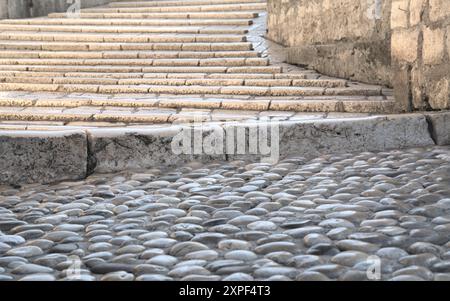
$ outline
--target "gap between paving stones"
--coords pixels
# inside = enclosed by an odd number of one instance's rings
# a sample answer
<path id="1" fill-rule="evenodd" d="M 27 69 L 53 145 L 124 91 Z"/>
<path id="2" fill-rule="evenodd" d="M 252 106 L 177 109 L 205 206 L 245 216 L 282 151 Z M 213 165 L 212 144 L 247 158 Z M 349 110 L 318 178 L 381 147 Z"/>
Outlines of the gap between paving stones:
<path id="1" fill-rule="evenodd" d="M 172 150 L 172 139 L 183 130 L 192 129 L 192 125 L 173 125 L 165 128 L 148 129 L 110 128 L 56 131 L 0 131 L 0 183 L 15 185 L 29 183 L 48 183 L 66 180 L 81 180 L 94 173 L 104 173 L 151 168 L 157 166 L 174 166 L 195 160 L 206 162 L 211 161 L 226 161 L 242 159 L 260 160 L 262 155 L 237 155 L 226 151 L 227 139 L 223 140 L 224 149 L 223 153 L 210 155 L 206 154 L 175 154 Z M 347 153 L 369 151 L 381 151 L 433 145 L 450 145 L 449 127 L 450 111 L 442 113 L 422 113 L 328 120 L 295 122 L 291 121 L 279 122 L 279 158 L 284 158 L 292 155 L 310 157 L 328 154 Z M 245 128 L 248 139 L 248 128 L 268 125 L 261 122 L 206 124 L 202 129 L 203 139 L 218 129 Z"/>

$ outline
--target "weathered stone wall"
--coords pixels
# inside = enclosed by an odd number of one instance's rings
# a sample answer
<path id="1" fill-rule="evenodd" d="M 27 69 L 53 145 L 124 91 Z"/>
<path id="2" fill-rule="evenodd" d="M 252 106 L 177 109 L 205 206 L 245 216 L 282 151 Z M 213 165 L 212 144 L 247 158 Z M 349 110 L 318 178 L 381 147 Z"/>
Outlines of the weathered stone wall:
<path id="1" fill-rule="evenodd" d="M 450 109 L 450 0 L 394 0 L 392 8 L 392 58 L 394 69 L 394 83 L 396 99 L 407 110 L 427 110 Z"/>
<path id="2" fill-rule="evenodd" d="M 391 0 L 268 0 L 268 38 L 288 47 L 288 62 L 307 66 L 325 74 L 372 83 L 391 85 L 390 26 L 390 18 Z"/>
<path id="3" fill-rule="evenodd" d="M 75 1 L 65 0 L 0 0 L 0 19 L 11 19 L 33 17 L 43 16 L 53 12 L 63 12 L 67 10 Z M 114 0 L 81 0 L 80 3 L 82 8 L 89 7 L 106 4 Z"/>

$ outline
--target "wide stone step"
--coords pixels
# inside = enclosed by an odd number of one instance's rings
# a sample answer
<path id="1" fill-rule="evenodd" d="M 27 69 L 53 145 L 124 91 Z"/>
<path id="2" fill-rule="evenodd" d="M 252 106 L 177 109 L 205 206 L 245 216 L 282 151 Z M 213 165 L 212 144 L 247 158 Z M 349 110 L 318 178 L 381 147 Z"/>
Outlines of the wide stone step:
<path id="1" fill-rule="evenodd" d="M 135 78 L 124 79 L 120 78 L 76 77 L 53 77 L 49 76 L 43 77 L 31 77 L 24 75 L 25 76 L 5 77 L 0 76 L 0 82 L 11 83 L 25 83 L 48 84 L 82 84 L 115 85 L 156 85 L 179 86 L 191 86 L 195 85 L 204 86 L 249 86 L 272 87 L 282 86 L 307 87 L 322 87 L 327 88 L 346 87 L 346 81 L 342 80 L 300 79 L 264 79 L 224 78 Z"/>
<path id="2" fill-rule="evenodd" d="M 189 13 L 81 13 L 77 14 L 77 18 L 89 18 L 112 19 L 133 19 L 135 18 L 140 19 L 144 18 L 151 19 L 149 18 L 156 19 L 251 19 L 259 17 L 259 13 L 255 12 L 191 12 Z M 50 18 L 63 18 L 67 17 L 67 13 L 52 13 L 47 16 Z"/>
<path id="3" fill-rule="evenodd" d="M 111 2 L 107 5 L 110 7 L 155 7 L 174 6 L 178 6 L 182 5 L 185 6 L 189 5 L 194 6 L 204 5 L 233 4 L 240 3 L 238 4 L 253 3 L 265 3 L 267 0 L 193 0 L 189 1 L 177 0 L 166 0 L 162 1 L 125 1 Z"/>
<path id="4" fill-rule="evenodd" d="M 138 18 L 130 19 L 92 19 L 84 18 L 86 19 L 76 18 L 38 18 L 34 19 L 12 19 L 0 20 L 0 24 L 23 25 L 76 25 L 113 26 L 248 26 L 253 24 L 253 20 L 249 19 L 136 19 Z"/>
<path id="5" fill-rule="evenodd" d="M 152 59 L 148 58 L 134 59 L 56 59 L 20 59 L 13 58 L 9 59 L 0 59 L 0 65 L 62 65 L 85 66 L 94 66 L 105 65 L 112 66 L 116 65 L 131 66 L 166 66 L 170 67 L 174 66 L 257 66 L 268 66 L 270 61 L 266 58 L 227 58 L 193 59 Z"/>
<path id="6" fill-rule="evenodd" d="M 97 26 L 71 25 L 31 25 L 21 24 L 17 25 L 13 24 L 0 24 L 0 31 L 16 31 L 39 32 L 67 32 L 90 33 L 166 33 L 171 34 L 175 33 L 188 34 L 209 34 L 244 35 L 249 31 L 244 28 L 232 28 L 223 26 L 221 27 L 207 28 L 199 26 L 182 26 L 177 27 L 173 26 L 166 27 L 160 26 L 128 26 L 106 25 Z"/>
<path id="7" fill-rule="evenodd" d="M 175 6 L 145 7 L 126 7 L 128 8 L 99 7 L 82 9 L 81 12 L 84 13 L 142 13 L 165 12 L 214 12 L 221 11 L 225 12 L 234 11 L 247 11 L 262 10 L 266 10 L 268 4 L 264 3 L 244 3 L 242 4 L 225 4 L 217 5 L 213 4 L 207 5 L 179 5 Z"/>
<path id="8" fill-rule="evenodd" d="M 65 51 L 23 51 L 19 50 L 9 51 L 0 51 L 0 58 L 20 58 L 61 59 L 132 59 L 142 58 L 141 59 L 176 58 L 196 58 L 200 59 L 211 58 L 234 58 L 243 57 L 247 58 L 254 57 L 259 57 L 259 53 L 252 51 L 220 51 L 216 52 L 208 51 L 209 52 L 201 51 L 196 52 L 194 51 L 126 51 L 95 51 L 87 52 Z"/>
<path id="9" fill-rule="evenodd" d="M 136 112 L 134 108 L 115 108 L 107 109 L 100 107 L 85 107 L 69 108 L 61 107 L 43 108 L 35 107 L 31 108 L 9 107 L 0 107 L 0 119 L 8 121 L 16 120 L 27 121 L 51 121 L 74 122 L 106 122 L 143 123 L 167 123 L 172 115 L 176 115 L 176 111 L 172 109 L 146 108 Z"/>
<path id="10" fill-rule="evenodd" d="M 336 96 L 341 95 L 359 95 L 370 96 L 381 95 L 381 88 L 369 88 L 365 87 L 361 88 L 355 87 L 324 88 L 320 87 L 283 87 L 245 86 L 202 86 L 198 85 L 186 86 L 142 85 L 118 85 L 72 84 L 38 84 L 16 83 L 0 83 L 0 90 L 7 91 L 55 92 L 84 93 L 103 93 L 107 94 L 124 93 L 145 93 L 162 94 L 185 95 L 240 95 L 263 96 L 311 96 L 332 95 Z"/>
<path id="11" fill-rule="evenodd" d="M 156 79 L 161 78 L 166 79 L 176 78 L 189 79 L 238 79 L 242 80 L 251 79 L 256 79 L 260 80 L 265 79 L 288 79 L 293 80 L 304 79 L 308 79 L 308 73 L 282 73 L 278 74 L 266 73 L 144 73 L 140 72 L 134 73 L 111 73 L 103 72 L 105 73 L 85 72 L 59 72 L 51 71 L 47 72 L 3 70 L 4 71 L 0 71 L 0 77 L 22 77 L 20 78 L 31 77 L 37 78 L 44 77 L 64 77 L 75 78 L 79 77 L 86 78 L 113 78 L 118 79 L 145 78 Z"/>
<path id="12" fill-rule="evenodd" d="M 54 121 L 89 126 L 90 124 L 83 124 L 79 122 L 107 122 L 131 124 L 145 123 L 147 124 L 210 121 L 236 121 L 253 120 L 261 118 L 274 117 L 295 121 L 313 119 L 318 117 L 304 114 L 296 115 L 296 112 L 361 112 L 361 108 L 367 113 L 386 113 L 393 112 L 395 108 L 395 100 L 372 100 L 365 98 L 356 98 L 351 100 L 325 99 L 321 100 L 311 99 L 294 100 L 290 101 L 263 99 L 249 101 L 236 99 L 212 99 L 208 100 L 196 98 L 170 99 L 161 99 L 157 101 L 150 99 L 141 99 L 132 103 L 128 98 L 103 99 L 92 99 L 74 98 L 54 99 L 48 98 L 46 99 L 22 99 L 23 103 L 28 103 L 27 108 L 21 105 L 15 106 L 0 106 L 0 120 L 7 121 Z M 0 98 L 0 104 L 6 103 L 11 105 L 21 100 L 16 98 L 7 103 L 8 99 Z M 337 114 L 328 118 L 339 118 L 339 114 Z"/>
<path id="13" fill-rule="evenodd" d="M 152 66 L 148 67 L 128 66 L 84 66 L 86 65 L 74 66 L 48 65 L 0 65 L 0 70 L 5 71 L 23 71 L 46 72 L 102 72 L 109 73 L 113 72 L 118 73 L 195 73 L 273 73 L 282 73 L 282 68 L 277 66 L 267 66 L 223 67 L 212 66 L 210 67 L 176 67 Z"/>
<path id="14" fill-rule="evenodd" d="M 109 73 L 113 72 L 118 73 L 266 73 L 273 74 L 282 72 L 282 68 L 277 66 L 262 66 L 228 67 L 219 66 L 203 67 L 187 67 L 179 66 L 181 67 L 153 66 L 148 67 L 128 66 L 87 66 L 83 65 L 77 66 L 45 65 L 0 65 L 1 71 L 21 71 L 44 72 L 94 72 Z"/>
<path id="15" fill-rule="evenodd" d="M 0 33 L 0 39 L 16 41 L 56 41 L 89 42 L 110 42 L 133 43 L 193 43 L 197 42 L 201 43 L 240 42 L 245 42 L 247 37 L 240 35 L 207 35 L 163 34 L 146 35 L 138 34 L 99 34 L 77 33 L 51 33 L 29 32 L 13 32 L 9 31 Z"/>
<path id="16" fill-rule="evenodd" d="M 58 51 L 134 51 L 138 50 L 155 51 L 235 51 L 245 51 L 252 50 L 253 46 L 251 42 L 228 43 L 123 43 L 119 42 L 115 43 L 82 43 L 62 42 L 40 41 L 8 41 L 0 40 L 0 49 L 11 50 L 35 50 Z"/>

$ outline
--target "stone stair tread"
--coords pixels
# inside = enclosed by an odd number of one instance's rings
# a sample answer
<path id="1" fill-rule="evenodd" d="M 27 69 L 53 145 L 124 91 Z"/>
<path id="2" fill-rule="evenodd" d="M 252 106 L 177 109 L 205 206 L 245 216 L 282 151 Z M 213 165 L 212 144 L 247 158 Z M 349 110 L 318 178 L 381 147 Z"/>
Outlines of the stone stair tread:
<path id="1" fill-rule="evenodd" d="M 101 19 L 87 18 L 56 18 L 46 19 L 39 18 L 35 19 L 12 19 L 0 20 L 0 24 L 11 24 L 18 25 L 16 24 L 31 25 L 94 25 L 98 26 L 102 25 L 111 26 L 168 26 L 234 26 L 249 26 L 254 22 L 250 19 L 152 19 L 148 18 L 142 19 L 137 18 L 129 19 L 109 19 L 105 18 Z"/>
<path id="2" fill-rule="evenodd" d="M 5 31 L 0 33 L 0 39 L 4 39 L 13 41 L 22 40 L 47 41 L 98 42 L 145 43 L 180 43 L 213 42 L 246 42 L 246 37 L 242 35 L 231 35 L 225 34 L 221 35 L 197 34 L 145 34 L 120 34 L 106 33 L 102 34 L 88 33 L 75 33 L 47 32 L 43 33 L 39 32 L 30 32 L 20 31 L 16 32 L 10 31 Z"/>
<path id="3" fill-rule="evenodd" d="M 381 89 L 355 88 L 356 87 L 344 88 L 303 87 L 282 87 L 278 86 L 274 87 L 256 86 L 212 86 L 190 85 L 154 85 L 150 84 L 136 85 L 125 85 L 85 84 L 58 84 L 16 83 L 0 83 L 0 90 L 9 91 L 46 91 L 50 92 L 59 91 L 65 92 L 110 93 L 147 93 L 164 94 L 189 95 L 193 94 L 230 95 L 245 95 L 268 96 L 297 96 L 338 95 L 357 95 L 372 96 L 381 95 Z"/>
<path id="4" fill-rule="evenodd" d="M 227 4 L 222 4 L 194 5 L 182 5 L 164 6 L 142 7 L 98 7 L 81 9 L 81 12 L 85 12 L 90 13 L 94 12 L 103 13 L 115 13 L 154 12 L 201 12 L 224 11 L 230 11 L 253 10 L 266 10 L 267 4 L 263 2 L 258 3 L 249 3 Z"/>
<path id="5" fill-rule="evenodd" d="M 78 77 L 93 78 L 114 78 L 118 79 L 141 78 L 169 78 L 199 79 L 239 79 L 243 80 L 248 79 L 279 79 L 280 74 L 264 73 L 145 73 L 141 72 L 135 73 L 110 73 L 106 72 L 102 73 L 86 72 L 44 72 L 4 70 L 0 72 L 0 77 L 70 77 L 74 78 Z M 304 73 L 286 73 L 281 79 L 306 79 L 308 75 Z"/>
<path id="6" fill-rule="evenodd" d="M 101 66 L 105 65 L 112 66 L 139 66 L 143 67 L 148 66 L 201 66 L 219 66 L 223 67 L 234 66 L 268 66 L 269 64 L 268 59 L 258 58 L 221 58 L 193 59 L 185 58 L 163 59 L 151 59 L 147 58 L 127 59 L 51 59 L 53 58 L 39 59 L 32 58 L 26 59 L 4 59 L 0 58 L 0 65 L 58 65 L 81 66 Z"/>
<path id="7" fill-rule="evenodd" d="M 130 18 L 138 18 L 171 19 L 208 19 L 212 18 L 221 19 L 250 19 L 258 17 L 258 12 L 242 12 L 193 12 L 183 13 L 175 12 L 153 13 L 84 13 L 82 12 L 77 15 L 77 17 L 82 18 L 103 18 L 110 19 L 121 18 L 125 19 Z M 52 13 L 47 16 L 50 18 L 66 18 L 68 14 L 64 13 Z"/>
<path id="8" fill-rule="evenodd" d="M 113 43 L 98 43 L 94 42 L 86 43 L 62 42 L 46 41 L 22 41 L 0 40 L 0 49 L 6 49 L 10 50 L 14 49 L 64 51 L 96 51 L 103 50 L 107 51 L 136 50 L 150 50 L 159 51 L 163 50 L 180 51 L 234 51 L 252 50 L 252 44 L 248 42 L 218 43 L 217 42 L 211 43 L 119 43 L 121 42 Z"/>
<path id="9" fill-rule="evenodd" d="M 1 70 L 41 71 L 78 72 L 108 72 L 131 73 L 135 72 L 148 73 L 273 73 L 273 74 L 281 72 L 281 67 L 271 66 L 249 66 L 241 67 L 205 66 L 193 66 L 189 67 L 179 66 L 172 67 L 162 66 L 151 66 L 147 67 L 133 66 L 115 66 L 111 65 L 93 66 L 79 65 L 81 66 L 61 65 L 0 65 Z"/>
<path id="10" fill-rule="evenodd" d="M 213 78 L 191 78 L 189 75 L 184 77 L 180 76 L 176 78 L 158 77 L 132 78 L 122 78 L 78 77 L 62 76 L 58 77 L 45 75 L 41 77 L 31 76 L 7 76 L 3 77 L 0 72 L 0 82 L 11 83 L 63 84 L 91 84 L 120 85 L 154 85 L 185 86 L 197 85 L 206 86 L 245 86 L 278 87 L 286 86 L 301 87 L 315 87 L 332 88 L 345 87 L 347 82 L 343 80 L 326 80 L 319 79 L 315 80 L 279 79 L 266 79 L 226 78 L 221 77 Z"/>
<path id="11" fill-rule="evenodd" d="M 99 59 L 103 58 L 108 59 L 117 59 L 160 58 L 169 58 L 173 59 L 178 58 L 196 58 L 200 59 L 211 58 L 235 58 L 260 57 L 259 53 L 252 51 L 170 51 L 133 51 L 129 50 L 121 51 L 92 51 L 88 52 L 70 51 L 50 51 L 28 50 L 0 50 L 0 59 L 15 58 L 39 58 L 43 59 L 58 58 L 64 58 L 71 59 L 75 58 L 92 59 Z"/>
<path id="12" fill-rule="evenodd" d="M 193 1 L 173 0 L 165 0 L 163 1 L 127 1 L 115 2 L 111 2 L 106 6 L 113 7 L 150 7 L 154 6 L 159 7 L 163 6 L 186 5 L 202 5 L 221 4 L 244 3 L 265 3 L 265 0 L 197 0 Z"/>
<path id="13" fill-rule="evenodd" d="M 99 25 L 95 26 L 87 25 L 25 25 L 3 24 L 0 23 L 0 31 L 18 31 L 41 32 L 58 32 L 95 33 L 165 33 L 204 34 L 211 34 L 242 35 L 247 33 L 249 29 L 241 28 L 236 28 L 236 26 L 225 26 L 214 28 L 206 28 L 203 26 L 173 26 L 169 27 L 155 26 L 125 26 Z"/>
<path id="14" fill-rule="evenodd" d="M 76 107 L 72 108 L 62 107 L 35 107 L 31 108 L 15 107 L 0 107 L 0 115 L 3 122 L 0 123 L 0 128 L 4 125 L 11 125 L 20 121 L 24 122 L 62 122 L 66 124 L 72 122 L 111 122 L 115 123 L 119 122 L 127 124 L 137 124 L 142 123 L 147 124 L 179 122 L 206 121 L 220 121 L 255 120 L 265 116 L 283 116 L 293 120 L 307 120 L 309 116 L 301 116 L 306 114 L 304 113 L 295 114 L 295 110 L 279 107 L 286 110 L 277 111 L 275 110 L 269 111 L 265 110 L 266 104 L 260 103 L 261 107 L 255 106 L 250 106 L 244 111 L 241 106 L 233 106 L 232 101 L 227 100 L 225 105 L 223 105 L 219 108 L 211 108 L 207 109 L 201 108 L 183 109 L 179 111 L 165 107 L 157 108 L 116 107 Z M 310 112 L 324 112 L 317 109 L 320 104 L 306 101 L 297 101 L 298 109 L 302 107 L 303 112 L 307 107 Z M 353 112 L 349 111 L 335 115 L 330 114 L 330 118 L 347 118 Z M 379 108 L 386 107 L 392 107 L 393 102 L 380 103 L 376 104 Z M 336 104 L 330 101 L 328 105 L 333 106 Z M 352 105 L 350 102 L 348 107 L 350 110 Z M 271 104 L 270 108 L 275 108 Z"/>

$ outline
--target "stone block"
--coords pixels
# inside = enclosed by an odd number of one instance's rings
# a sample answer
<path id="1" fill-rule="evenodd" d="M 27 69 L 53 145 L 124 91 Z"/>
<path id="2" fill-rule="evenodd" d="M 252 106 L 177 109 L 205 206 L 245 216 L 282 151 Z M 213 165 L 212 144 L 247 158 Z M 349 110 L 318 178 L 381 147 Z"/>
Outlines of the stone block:
<path id="1" fill-rule="evenodd" d="M 407 28 L 408 26 L 408 16 L 409 4 L 410 0 L 397 0 L 392 3 L 391 18 L 391 27 L 392 29 L 399 28 Z"/>
<path id="2" fill-rule="evenodd" d="M 181 154 L 174 152 L 172 148 L 172 140 L 189 127 L 175 126 L 158 129 L 93 129 L 87 130 L 89 143 L 90 157 L 90 170 L 97 172 L 109 172 L 125 170 L 134 170 L 159 166 L 172 166 L 200 159 L 204 161 L 221 159 L 225 159 L 225 155 L 209 156 L 210 155 Z M 205 130 L 202 135 L 207 135 L 209 130 Z"/>
<path id="3" fill-rule="evenodd" d="M 15 0 L 13 1 L 9 0 L 8 3 L 8 18 L 12 19 L 25 18 L 30 16 L 30 12 L 29 3 L 27 0 Z"/>
<path id="4" fill-rule="evenodd" d="M 422 15 L 425 7 L 426 1 L 427 0 L 414 0 L 410 2 L 410 9 L 409 7 L 410 15 L 410 26 L 414 26 L 418 24 L 422 21 Z"/>
<path id="5" fill-rule="evenodd" d="M 252 122 L 232 123 L 222 126 L 210 126 L 202 127 L 203 132 L 198 136 L 192 131 L 187 144 L 183 140 L 183 145 L 187 146 L 188 152 L 174 150 L 173 145 L 179 145 L 180 133 L 187 130 L 191 131 L 193 127 L 185 126 L 173 126 L 165 128 L 149 129 L 87 129 L 88 134 L 90 157 L 90 170 L 97 172 L 114 172 L 122 170 L 135 170 L 160 166 L 171 166 L 196 160 L 208 161 L 227 158 L 233 160 L 252 153 L 247 149 L 243 154 L 238 152 L 237 143 L 247 143 L 251 135 L 251 128 L 266 126 L 270 139 L 267 145 L 271 147 L 272 155 L 283 157 L 292 155 L 301 156 L 317 156 L 323 154 L 349 152 L 378 151 L 425 146 L 434 144 L 428 131 L 428 124 L 424 115 L 418 114 L 384 116 L 382 117 L 360 117 L 345 119 L 319 120 L 307 120 L 300 122 L 260 123 Z M 199 152 L 194 149 L 200 145 L 205 146 L 206 139 L 211 133 L 224 133 L 222 140 L 223 144 L 219 146 L 219 152 L 213 153 L 207 153 L 204 149 Z M 239 141 L 224 134 L 231 130 L 239 133 L 239 128 L 244 132 L 246 141 Z M 204 140 L 197 141 L 199 137 Z"/>
<path id="6" fill-rule="evenodd" d="M 444 50 L 445 44 L 444 40 L 445 34 L 445 30 L 440 28 L 435 29 L 425 28 L 423 31 L 423 60 L 425 64 L 432 65 L 440 64 L 444 57 Z"/>
<path id="7" fill-rule="evenodd" d="M 368 117 L 340 120 L 307 121 L 300 123 L 287 123 L 280 126 L 280 149 L 281 157 L 292 155 L 301 155 L 318 156 L 322 154 L 349 152 L 376 151 L 433 145 L 434 143 L 428 131 L 428 125 L 424 115 L 418 114 L 407 114 L 405 115 L 394 115 L 382 117 Z"/>
<path id="8" fill-rule="evenodd" d="M 426 113 L 426 117 L 431 127 L 432 132 L 432 136 L 434 140 L 437 145 L 450 145 L 450 112 L 441 112 L 437 113 Z"/>
<path id="9" fill-rule="evenodd" d="M 429 11 L 429 16 L 431 21 L 433 22 L 441 20 L 450 17 L 450 1 L 446 0 L 430 0 L 429 3 L 430 8 Z"/>
<path id="10" fill-rule="evenodd" d="M 411 86 L 410 75 L 411 77 L 411 72 L 408 66 L 400 65 L 396 65 L 394 68 L 394 78 L 393 76 L 394 94 L 395 98 L 400 108 L 404 111 L 412 111 L 412 105 L 410 102 Z"/>
<path id="11" fill-rule="evenodd" d="M 414 109 L 421 110 L 426 110 L 428 105 L 426 101 L 425 103 L 426 92 L 424 88 L 424 76 L 422 68 L 415 66 L 411 71 L 411 84 L 410 82 L 411 88 L 412 104 Z"/>
<path id="12" fill-rule="evenodd" d="M 8 17 L 8 0 L 0 0 L 0 19 L 7 19 Z"/>
<path id="13" fill-rule="evenodd" d="M 447 29 L 447 36 L 446 43 L 448 55 L 447 59 L 450 61 L 450 26 L 448 26 Z"/>
<path id="14" fill-rule="evenodd" d="M 417 28 L 415 29 L 401 30 L 397 30 L 392 33 L 391 45 L 392 57 L 393 61 L 410 63 L 414 62 L 417 58 L 418 53 L 419 33 L 419 29 Z"/>
<path id="15" fill-rule="evenodd" d="M 439 110 L 450 109 L 450 75 L 439 80 L 429 82 L 430 89 L 429 87 L 429 101 L 431 108 Z"/>
<path id="16" fill-rule="evenodd" d="M 12 184 L 35 183 L 35 182 L 46 183 L 67 180 L 78 180 L 86 177 L 87 155 L 87 140 L 85 132 L 80 130 L 72 131 L 58 131 L 54 132 L 50 131 L 43 132 L 25 131 L 0 131 L 0 183 Z"/>

